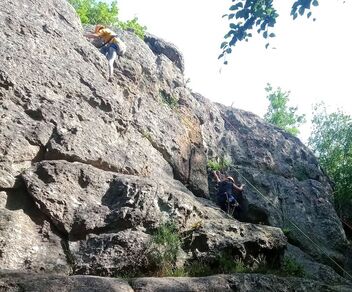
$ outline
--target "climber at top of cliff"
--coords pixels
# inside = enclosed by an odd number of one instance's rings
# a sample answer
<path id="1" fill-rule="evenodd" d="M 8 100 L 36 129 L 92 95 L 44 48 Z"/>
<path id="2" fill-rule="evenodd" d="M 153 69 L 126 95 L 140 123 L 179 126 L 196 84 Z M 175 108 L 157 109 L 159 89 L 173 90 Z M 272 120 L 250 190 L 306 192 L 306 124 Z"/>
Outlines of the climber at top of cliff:
<path id="1" fill-rule="evenodd" d="M 242 184 L 239 186 L 235 184 L 234 178 L 230 176 L 226 176 L 222 174 L 218 171 L 214 171 L 213 173 L 216 180 L 218 184 L 217 202 L 221 209 L 228 213 L 233 213 L 233 211 L 237 211 L 241 208 L 237 198 L 242 194 L 244 185 Z"/>
<path id="2" fill-rule="evenodd" d="M 124 42 L 118 38 L 116 34 L 110 29 L 98 24 L 95 28 L 95 31 L 91 33 L 85 34 L 85 37 L 90 38 L 97 38 L 101 39 L 104 43 L 100 48 L 100 52 L 106 57 L 108 61 L 109 71 L 109 77 L 108 79 L 111 83 L 113 74 L 113 67 L 115 59 L 119 56 L 123 56 L 126 51 L 126 46 Z"/>

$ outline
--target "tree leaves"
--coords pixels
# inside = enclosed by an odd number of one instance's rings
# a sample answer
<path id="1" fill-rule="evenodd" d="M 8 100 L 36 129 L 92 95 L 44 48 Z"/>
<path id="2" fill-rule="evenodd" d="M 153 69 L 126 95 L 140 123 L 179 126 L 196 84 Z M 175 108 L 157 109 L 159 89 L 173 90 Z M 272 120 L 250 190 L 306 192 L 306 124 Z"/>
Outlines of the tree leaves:
<path id="1" fill-rule="evenodd" d="M 334 182 L 335 207 L 340 215 L 345 215 L 352 220 L 352 214 L 347 210 L 351 207 L 352 193 L 352 117 L 339 110 L 332 113 L 328 113 L 324 104 L 315 105 L 312 120 L 313 130 L 308 142 L 309 146 L 318 157 L 320 163 L 326 172 Z"/>
<path id="2" fill-rule="evenodd" d="M 111 25 L 117 23 L 118 10 L 116 1 L 112 1 L 110 5 L 102 1 L 90 0 L 67 0 L 75 9 L 80 18 L 82 23 L 87 24 L 100 24 Z"/>
<path id="3" fill-rule="evenodd" d="M 232 4 L 229 8 L 230 13 L 223 16 L 228 18 L 230 30 L 225 34 L 224 39 L 231 38 L 228 42 L 228 46 L 231 47 L 236 45 L 238 41 L 248 41 L 252 36 L 252 31 L 257 31 L 258 34 L 262 34 L 263 39 L 274 38 L 276 35 L 269 30 L 275 26 L 278 14 L 273 5 L 273 0 L 232 0 Z M 307 18 L 311 18 L 312 14 L 310 10 L 312 6 L 318 6 L 319 4 L 318 0 L 293 0 L 293 6 L 292 4 L 290 15 L 295 19 L 299 16 L 305 15 L 307 12 Z M 223 51 L 223 58 L 227 53 L 227 46 L 219 46 Z M 268 48 L 270 44 L 266 43 L 264 47 Z M 313 21 L 315 21 L 314 17 Z"/>
<path id="4" fill-rule="evenodd" d="M 263 118 L 268 122 L 275 125 L 296 136 L 299 132 L 298 128 L 301 124 L 305 122 L 305 115 L 298 115 L 297 113 L 298 107 L 289 107 L 288 105 L 290 92 L 282 91 L 280 87 L 275 90 L 268 83 L 265 89 L 268 94 L 267 97 L 270 103 L 266 113 Z"/>

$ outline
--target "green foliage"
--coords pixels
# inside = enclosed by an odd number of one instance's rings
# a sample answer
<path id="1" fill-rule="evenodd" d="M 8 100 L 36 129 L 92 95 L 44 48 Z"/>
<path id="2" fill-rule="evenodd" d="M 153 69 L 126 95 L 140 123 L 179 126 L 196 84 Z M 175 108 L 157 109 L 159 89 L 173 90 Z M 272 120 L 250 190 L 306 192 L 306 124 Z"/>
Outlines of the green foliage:
<path id="1" fill-rule="evenodd" d="M 207 262 L 203 260 L 198 260 L 194 261 L 185 267 L 186 274 L 192 277 L 199 277 L 222 273 L 224 274 L 239 273 L 244 273 L 251 272 L 251 269 L 245 265 L 243 261 L 239 259 L 235 259 L 227 253 L 223 252 L 218 255 L 212 262 Z"/>
<path id="2" fill-rule="evenodd" d="M 145 130 L 142 130 L 141 132 L 142 136 L 148 140 L 148 141 L 152 143 L 153 142 L 152 137 L 150 132 Z"/>
<path id="3" fill-rule="evenodd" d="M 194 261 L 190 264 L 185 267 L 185 269 L 187 272 L 188 276 L 193 277 L 197 277 L 208 276 L 214 274 L 214 273 L 209 264 L 205 262 L 198 260 L 196 261 Z"/>
<path id="4" fill-rule="evenodd" d="M 287 228 L 282 228 L 282 231 L 286 237 L 292 232 L 290 228 L 286 227 Z"/>
<path id="5" fill-rule="evenodd" d="M 345 215 L 347 218 L 352 219 L 352 214 L 348 209 L 352 210 L 352 117 L 339 111 L 328 114 L 326 108 L 322 103 L 314 107 L 313 117 L 312 122 L 313 126 L 313 130 L 309 139 L 308 143 L 319 159 L 320 164 L 335 183 L 334 190 L 335 206 L 340 216 Z"/>
<path id="6" fill-rule="evenodd" d="M 282 268 L 278 274 L 282 276 L 288 276 L 303 277 L 305 276 L 305 272 L 303 266 L 295 261 L 296 260 L 290 257 L 286 257 L 285 256 L 284 261 Z"/>
<path id="7" fill-rule="evenodd" d="M 152 236 L 149 253 L 149 258 L 153 265 L 155 270 L 156 270 L 155 274 L 158 276 L 171 276 L 186 273 L 181 269 L 177 269 L 175 265 L 178 253 L 181 247 L 182 242 L 176 226 L 173 222 L 168 222 L 163 224 L 158 228 Z"/>
<path id="8" fill-rule="evenodd" d="M 264 119 L 268 122 L 275 125 L 296 136 L 299 133 L 298 126 L 305 122 L 305 115 L 300 115 L 296 114 L 297 110 L 297 107 L 288 107 L 289 97 L 290 92 L 285 92 L 278 88 L 274 91 L 270 84 L 267 84 L 267 86 L 265 89 L 267 93 L 267 98 L 270 103 L 268 107 L 267 112 L 264 116 Z"/>
<path id="9" fill-rule="evenodd" d="M 213 171 L 219 171 L 223 172 L 224 171 L 230 166 L 231 162 L 223 157 L 211 160 L 208 160 L 207 165 L 208 168 Z"/>
<path id="10" fill-rule="evenodd" d="M 112 1 L 109 5 L 105 0 L 100 1 L 94 0 L 67 0 L 75 9 L 80 18 L 81 22 L 84 24 L 91 24 L 116 25 L 124 30 L 128 30 L 132 31 L 139 37 L 143 39 L 147 28 L 138 23 L 138 19 L 134 18 L 125 22 L 118 20 L 118 14 L 119 10 L 117 5 L 117 1 Z"/>
<path id="11" fill-rule="evenodd" d="M 125 22 L 119 21 L 118 26 L 124 30 L 126 30 L 133 31 L 136 35 L 142 39 L 144 39 L 145 33 L 147 28 L 138 23 L 138 18 L 134 18 Z"/>
<path id="12" fill-rule="evenodd" d="M 83 24 L 97 24 L 112 25 L 117 23 L 118 9 L 116 0 L 109 4 L 103 1 L 89 0 L 68 0 L 69 3 L 74 7 L 80 18 Z"/>
<path id="13" fill-rule="evenodd" d="M 232 0 L 232 4 L 229 8 L 229 13 L 224 15 L 223 17 L 227 17 L 229 21 L 229 27 L 230 29 L 224 37 L 225 40 L 220 47 L 222 51 L 218 58 L 224 58 L 224 64 L 228 64 L 224 57 L 232 52 L 232 47 L 236 45 L 239 41 L 248 41 L 252 36 L 253 30 L 262 35 L 266 42 L 265 48 L 269 48 L 269 39 L 275 37 L 274 33 L 270 31 L 270 28 L 274 27 L 276 23 L 276 20 L 279 15 L 273 5 L 273 0 Z M 309 19 L 311 16 L 311 6 L 318 6 L 318 0 L 295 0 L 291 9 L 291 14 L 294 20 L 300 15 L 306 15 Z"/>
<path id="14" fill-rule="evenodd" d="M 178 107 L 178 100 L 174 97 L 163 90 L 160 90 L 159 92 L 161 100 L 166 104 L 172 109 Z"/>
<path id="15" fill-rule="evenodd" d="M 247 267 L 246 267 L 243 261 L 239 259 L 236 260 L 232 257 L 226 253 L 221 253 L 217 258 L 217 270 L 218 274 L 219 272 L 224 274 L 237 273 L 245 273 L 250 271 L 251 270 Z"/>

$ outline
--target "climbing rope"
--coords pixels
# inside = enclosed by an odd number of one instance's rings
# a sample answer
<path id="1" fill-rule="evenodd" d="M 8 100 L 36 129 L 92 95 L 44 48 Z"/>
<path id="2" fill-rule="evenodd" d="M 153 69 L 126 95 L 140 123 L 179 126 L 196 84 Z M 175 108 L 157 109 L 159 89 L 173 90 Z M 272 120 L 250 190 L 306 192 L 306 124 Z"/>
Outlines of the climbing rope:
<path id="1" fill-rule="evenodd" d="M 348 222 L 347 224 L 347 220 L 346 222 L 343 218 L 340 218 L 341 222 L 352 231 L 352 224 L 351 226 Z"/>
<path id="2" fill-rule="evenodd" d="M 291 220 L 287 219 L 288 222 L 294 227 L 307 239 L 320 251 L 328 258 L 346 275 L 352 280 L 352 275 L 348 272 L 338 263 L 332 258 L 312 239 Z M 273 202 L 272 202 L 257 188 L 245 177 L 236 169 L 234 168 L 235 171 L 251 186 L 263 197 L 265 201 L 266 201 L 273 206 L 276 211 L 277 211 L 279 215 L 281 212 L 274 204 Z M 224 115 L 220 113 L 225 122 L 236 131 L 236 129 L 228 120 Z M 188 122 L 184 121 L 185 123 L 190 125 Z"/>
<path id="3" fill-rule="evenodd" d="M 346 275 L 352 280 L 352 275 L 348 272 L 338 263 L 332 258 L 313 240 L 298 226 L 292 221 L 292 220 L 288 219 L 286 220 L 294 227 L 307 239 L 321 252 L 328 258 Z M 270 200 L 243 175 L 237 170 L 238 169 L 233 168 L 238 174 L 240 176 L 259 194 L 263 197 L 265 201 L 272 205 L 279 215 L 282 212 L 275 205 L 271 200 Z M 225 122 L 235 130 L 236 130 L 234 126 L 221 114 L 221 115 Z"/>

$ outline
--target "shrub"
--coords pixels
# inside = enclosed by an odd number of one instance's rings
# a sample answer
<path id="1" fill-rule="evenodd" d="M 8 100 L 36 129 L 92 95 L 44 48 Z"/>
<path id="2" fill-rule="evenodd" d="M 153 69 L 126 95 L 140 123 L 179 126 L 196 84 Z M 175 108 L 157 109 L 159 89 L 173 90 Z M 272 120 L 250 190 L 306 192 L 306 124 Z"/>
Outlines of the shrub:
<path id="1" fill-rule="evenodd" d="M 211 160 L 208 160 L 207 165 L 210 170 L 215 171 L 221 171 L 221 172 L 225 170 L 230 166 L 231 162 L 223 157 Z"/>
<path id="2" fill-rule="evenodd" d="M 221 273 L 225 274 L 238 273 L 244 273 L 252 271 L 247 267 L 241 259 L 237 259 L 225 252 L 221 252 L 213 261 L 196 260 L 186 266 L 185 269 L 186 273 L 190 276 L 195 277 L 207 276 Z"/>
<path id="3" fill-rule="evenodd" d="M 206 263 L 202 261 L 198 260 L 197 260 L 186 266 L 185 269 L 186 270 L 188 275 L 192 277 L 197 277 L 208 276 L 214 274 L 214 273 L 210 266 Z"/>
<path id="4" fill-rule="evenodd" d="M 248 272 L 251 270 L 249 268 L 245 266 L 244 262 L 240 259 L 235 259 L 226 253 L 221 253 L 217 258 L 217 271 L 225 274 L 232 273 L 243 273 Z"/>
<path id="5" fill-rule="evenodd" d="M 161 100 L 166 104 L 172 109 L 176 108 L 178 105 L 178 100 L 174 97 L 169 94 L 163 90 L 160 90 L 159 92 Z"/>
<path id="6" fill-rule="evenodd" d="M 285 257 L 284 259 L 284 263 L 283 264 L 282 269 L 279 273 L 280 275 L 287 276 L 305 277 L 305 272 L 303 266 L 295 261 L 293 258 L 289 257 Z"/>
<path id="7" fill-rule="evenodd" d="M 158 227 L 152 236 L 149 250 L 148 255 L 149 259 L 151 262 L 157 276 L 170 276 L 180 274 L 185 274 L 181 269 L 176 269 L 176 262 L 177 256 L 181 247 L 181 239 L 175 224 L 171 222 L 163 223 L 159 228 Z"/>
<path id="8" fill-rule="evenodd" d="M 285 227 L 281 229 L 283 230 L 282 231 L 286 237 L 288 237 L 292 231 L 289 227 Z"/>
<path id="9" fill-rule="evenodd" d="M 118 24 L 121 29 L 126 30 L 132 31 L 139 37 L 143 40 L 145 35 L 146 29 L 147 29 L 146 26 L 142 26 L 142 25 L 138 23 L 138 18 L 134 18 L 125 22 L 120 21 Z"/>
<path id="10" fill-rule="evenodd" d="M 117 23 L 118 9 L 116 1 L 113 1 L 109 4 L 103 1 L 89 0 L 67 0 L 75 9 L 80 18 L 81 22 L 84 24 L 97 24 L 112 25 Z"/>
<path id="11" fill-rule="evenodd" d="M 91 24 L 116 25 L 124 30 L 128 30 L 132 31 L 139 37 L 143 39 L 147 28 L 138 23 L 138 19 L 136 17 L 132 19 L 125 22 L 118 20 L 118 14 L 119 10 L 117 5 L 117 1 L 113 1 L 109 4 L 107 1 L 87 0 L 67 0 L 73 6 L 80 18 L 82 24 Z"/>

